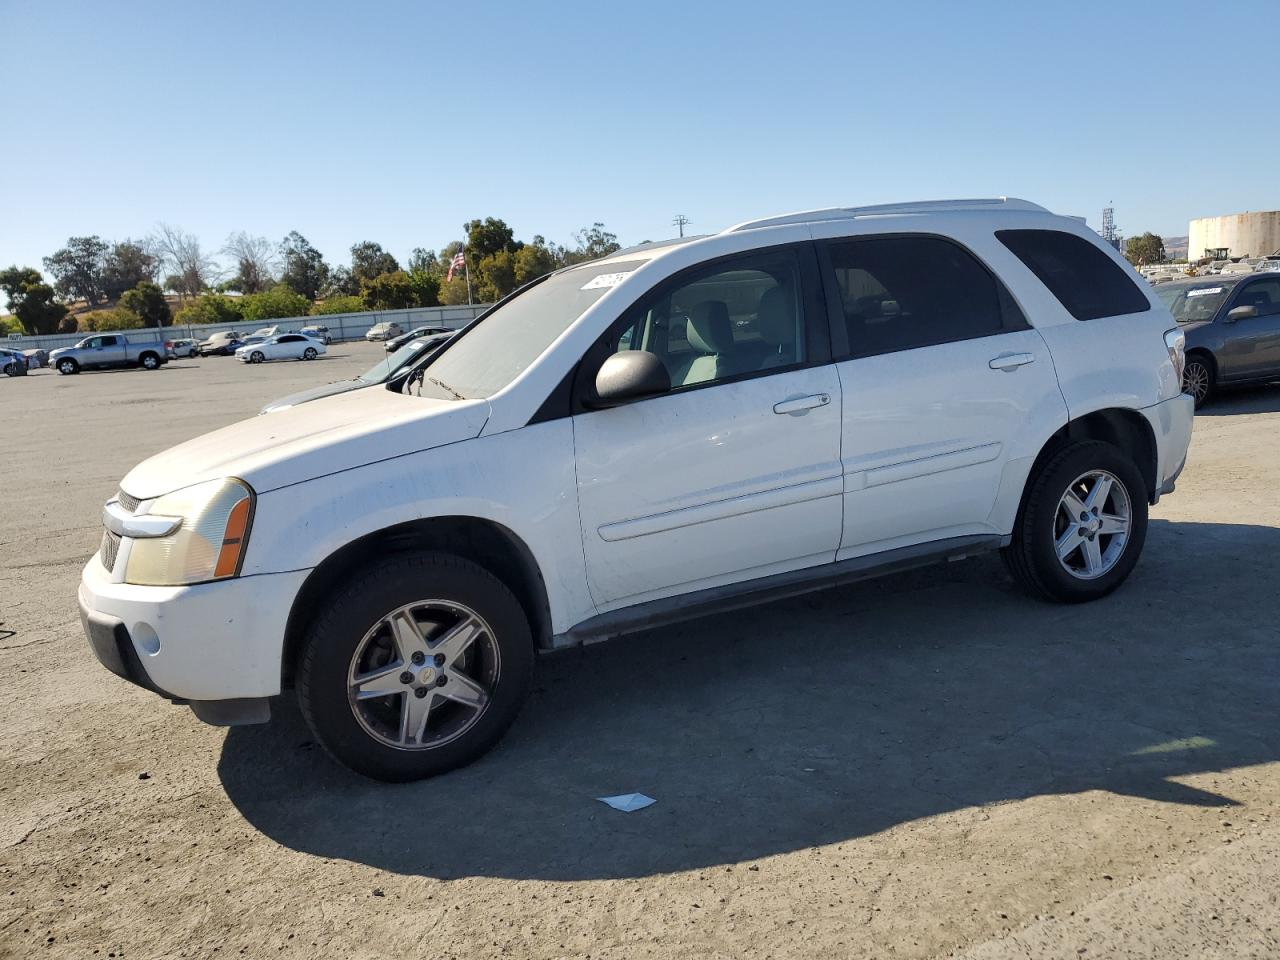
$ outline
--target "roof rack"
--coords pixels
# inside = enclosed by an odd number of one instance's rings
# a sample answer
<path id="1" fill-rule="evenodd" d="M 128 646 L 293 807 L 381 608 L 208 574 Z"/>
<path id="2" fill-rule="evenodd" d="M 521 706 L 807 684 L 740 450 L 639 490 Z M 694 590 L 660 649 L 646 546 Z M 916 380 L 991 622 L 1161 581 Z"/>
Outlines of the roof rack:
<path id="1" fill-rule="evenodd" d="M 730 233 L 766 227 L 820 221 L 849 219 L 853 218 L 979 210 L 994 210 L 1048 213 L 1048 209 L 1029 201 L 1007 197 L 992 198 L 958 199 L 914 202 L 813 210 L 742 222 L 725 229 L 722 233 Z"/>

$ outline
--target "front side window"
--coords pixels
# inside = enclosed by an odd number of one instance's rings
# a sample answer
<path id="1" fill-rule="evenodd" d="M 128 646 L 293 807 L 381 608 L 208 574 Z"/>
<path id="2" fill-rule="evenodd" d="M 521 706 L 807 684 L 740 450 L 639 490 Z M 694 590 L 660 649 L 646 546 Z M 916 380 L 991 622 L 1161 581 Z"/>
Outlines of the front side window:
<path id="1" fill-rule="evenodd" d="M 447 399 L 489 397 L 509 384 L 532 364 L 563 332 L 604 295 L 642 265 L 644 261 L 595 262 L 555 273 L 516 294 L 473 325 L 433 361 L 422 384 L 421 395 Z"/>
<path id="2" fill-rule="evenodd" d="M 712 266 L 667 285 L 641 301 L 628 314 L 622 329 L 615 333 L 603 355 L 624 350 L 643 350 L 655 354 L 668 370 L 673 390 L 786 368 L 806 361 L 800 274 L 795 254 L 785 250 L 759 253 Z"/>
<path id="3" fill-rule="evenodd" d="M 1150 309 L 1150 303 L 1137 284 L 1132 271 L 1127 271 L 1091 242 L 1073 234 L 1054 230 L 1001 230 L 995 236 L 1030 269 L 1076 320 L 1089 320 L 1142 312 Z"/>
<path id="4" fill-rule="evenodd" d="M 861 357 L 986 336 L 1026 326 L 1019 310 L 990 272 L 969 252 L 950 240 L 929 236 L 887 236 L 834 241 L 825 247 L 838 310 L 842 312 L 850 356 Z"/>
<path id="5" fill-rule="evenodd" d="M 1239 294 L 1235 306 L 1252 306 L 1256 308 L 1259 316 L 1266 316 L 1280 313 L 1280 278 L 1268 278 L 1249 282 Z"/>

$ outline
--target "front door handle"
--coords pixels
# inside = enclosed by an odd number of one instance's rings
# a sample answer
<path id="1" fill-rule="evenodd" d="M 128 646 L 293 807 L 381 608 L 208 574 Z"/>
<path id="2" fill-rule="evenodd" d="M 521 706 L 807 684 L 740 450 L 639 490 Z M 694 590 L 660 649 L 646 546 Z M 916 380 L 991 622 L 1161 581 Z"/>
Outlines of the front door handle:
<path id="1" fill-rule="evenodd" d="M 1012 371 L 1019 367 L 1032 363 L 1036 360 L 1032 353 L 1010 353 L 1000 355 L 990 360 L 989 367 L 994 370 Z"/>
<path id="2" fill-rule="evenodd" d="M 773 406 L 774 413 L 781 415 L 802 415 L 815 408 L 827 405 L 831 402 L 830 394 L 819 394 L 782 401 Z"/>

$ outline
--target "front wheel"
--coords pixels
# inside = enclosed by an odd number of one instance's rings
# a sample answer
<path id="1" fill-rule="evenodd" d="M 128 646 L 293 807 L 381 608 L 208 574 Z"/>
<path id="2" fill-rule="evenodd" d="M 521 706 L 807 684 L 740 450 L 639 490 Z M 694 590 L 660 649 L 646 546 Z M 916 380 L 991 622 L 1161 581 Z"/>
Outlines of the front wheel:
<path id="1" fill-rule="evenodd" d="M 63 359 L 58 362 L 57 367 L 59 373 L 63 375 L 72 375 L 79 372 L 79 366 L 74 360 L 68 359 Z"/>
<path id="2" fill-rule="evenodd" d="M 1193 397 L 1195 409 L 1199 409 L 1208 402 L 1213 390 L 1213 372 L 1209 363 L 1197 356 L 1188 357 L 1184 370 L 1183 379 L 1183 392 Z"/>
<path id="3" fill-rule="evenodd" d="M 365 776 L 386 781 L 406 781 L 428 777 L 465 765 L 488 751 L 511 725 L 527 693 L 532 673 L 534 649 L 528 621 L 513 593 L 490 573 L 472 562 L 444 553 L 422 552 L 394 556 L 370 566 L 345 589 L 323 605 L 309 631 L 296 673 L 300 709 L 320 742 L 337 760 Z"/>
<path id="4" fill-rule="evenodd" d="M 314 360 L 318 355 L 316 349 L 308 346 L 303 352 L 302 359 L 307 360 Z"/>
<path id="5" fill-rule="evenodd" d="M 1071 603 L 1100 599 L 1117 588 L 1133 570 L 1143 547 L 1148 521 L 1147 488 L 1133 460 L 1115 446 L 1097 440 L 1070 444 L 1049 460 L 1031 480 L 1018 514 L 1010 545 L 1001 552 L 1008 569 L 1023 588 L 1039 598 Z"/>
<path id="6" fill-rule="evenodd" d="M 259 351 L 253 351 L 250 356 L 250 363 L 261 363 L 264 361 L 265 357 L 263 353 Z"/>

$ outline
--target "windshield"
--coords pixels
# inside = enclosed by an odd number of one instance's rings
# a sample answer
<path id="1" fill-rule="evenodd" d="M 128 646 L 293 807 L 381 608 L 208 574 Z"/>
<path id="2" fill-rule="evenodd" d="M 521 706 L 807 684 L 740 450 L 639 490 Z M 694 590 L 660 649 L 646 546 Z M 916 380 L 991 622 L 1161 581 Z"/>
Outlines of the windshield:
<path id="1" fill-rule="evenodd" d="M 1229 294 L 1234 284 L 1220 281 L 1201 284 L 1171 285 L 1156 287 L 1154 291 L 1157 296 L 1171 312 L 1176 322 L 1180 324 L 1212 320 L 1218 309 Z"/>
<path id="2" fill-rule="evenodd" d="M 425 338 L 412 340 L 360 375 L 356 379 L 371 384 L 384 383 L 405 366 L 421 356 L 424 352 L 440 345 L 447 337 L 436 336 L 431 338 Z"/>
<path id="3" fill-rule="evenodd" d="M 551 276 L 524 291 L 486 316 L 432 363 L 431 375 L 422 384 L 422 395 L 447 399 L 488 397 L 502 389 L 528 368 L 580 315 L 645 261 L 615 262 L 586 264 Z"/>

